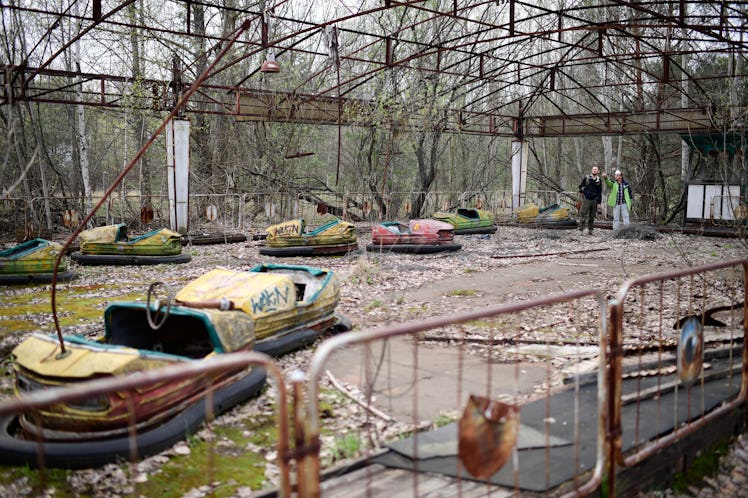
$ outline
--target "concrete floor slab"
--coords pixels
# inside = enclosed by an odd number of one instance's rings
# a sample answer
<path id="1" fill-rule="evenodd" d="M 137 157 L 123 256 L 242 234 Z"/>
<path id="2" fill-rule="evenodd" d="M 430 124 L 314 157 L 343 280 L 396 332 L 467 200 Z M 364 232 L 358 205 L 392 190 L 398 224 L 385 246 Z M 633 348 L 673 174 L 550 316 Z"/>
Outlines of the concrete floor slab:
<path id="1" fill-rule="evenodd" d="M 511 402 L 512 395 L 531 393 L 536 385 L 548 380 L 550 373 L 545 365 L 527 363 L 505 364 L 488 364 L 485 360 L 465 353 L 460 354 L 458 348 L 417 344 L 417 360 L 414 354 L 414 342 L 407 337 L 397 337 L 368 346 L 359 346 L 337 352 L 330 359 L 326 368 L 338 379 L 365 392 L 365 386 L 371 386 L 376 408 L 403 422 L 431 420 L 446 412 L 456 413 L 464 404 L 470 394 L 479 394 Z"/>

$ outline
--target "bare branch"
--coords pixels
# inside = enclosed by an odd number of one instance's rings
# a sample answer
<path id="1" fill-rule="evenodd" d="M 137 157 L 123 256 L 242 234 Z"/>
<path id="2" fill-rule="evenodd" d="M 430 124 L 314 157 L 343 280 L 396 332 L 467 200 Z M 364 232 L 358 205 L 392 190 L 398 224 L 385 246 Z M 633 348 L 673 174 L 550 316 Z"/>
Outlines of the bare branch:
<path id="1" fill-rule="evenodd" d="M 37 145 L 30 159 L 21 173 L 18 179 L 6 189 L 3 189 L 2 193 L 0 194 L 0 198 L 4 199 L 8 199 L 10 197 L 10 193 L 18 187 L 22 182 L 36 159 L 39 149 Z"/>

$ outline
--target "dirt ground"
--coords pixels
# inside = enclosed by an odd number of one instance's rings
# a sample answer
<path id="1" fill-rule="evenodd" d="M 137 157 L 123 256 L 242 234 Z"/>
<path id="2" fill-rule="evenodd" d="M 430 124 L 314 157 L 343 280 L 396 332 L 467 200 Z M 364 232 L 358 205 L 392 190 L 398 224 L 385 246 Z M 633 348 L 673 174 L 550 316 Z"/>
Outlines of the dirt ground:
<path id="1" fill-rule="evenodd" d="M 363 254 L 348 256 L 334 266 L 343 277 L 341 308 L 363 327 L 396 319 L 409 319 L 405 310 L 412 310 L 416 304 L 421 304 L 427 314 L 438 314 L 496 303 L 504 303 L 585 288 L 598 289 L 610 297 L 628 279 L 748 256 L 745 241 L 675 234 L 657 234 L 655 240 L 636 240 L 615 238 L 611 230 L 598 230 L 592 235 L 582 234 L 576 230 L 541 230 L 502 226 L 497 233 L 488 238 L 477 236 L 463 236 L 458 238 L 463 247 L 461 251 L 439 255 L 419 256 L 396 254 Z M 388 304 L 387 310 L 373 309 L 373 300 Z"/>

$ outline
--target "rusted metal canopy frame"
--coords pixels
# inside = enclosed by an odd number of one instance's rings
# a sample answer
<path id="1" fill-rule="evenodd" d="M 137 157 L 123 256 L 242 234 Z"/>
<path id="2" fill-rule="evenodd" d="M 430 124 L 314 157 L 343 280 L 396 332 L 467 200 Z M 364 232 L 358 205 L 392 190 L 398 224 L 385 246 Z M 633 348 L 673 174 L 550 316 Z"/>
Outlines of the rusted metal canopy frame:
<path id="1" fill-rule="evenodd" d="M 601 26 L 597 25 L 591 25 L 587 27 L 582 26 L 581 28 L 577 26 L 569 29 L 571 30 L 588 29 L 601 33 L 608 29 L 618 29 L 623 31 L 627 31 L 631 26 L 619 24 L 617 25 L 605 25 Z M 386 55 L 384 65 L 389 66 L 398 65 L 396 66 L 404 67 L 408 59 L 398 61 L 394 61 L 390 59 L 390 55 L 389 50 Z M 543 33 L 540 32 L 536 33 L 531 33 L 530 37 L 540 38 L 544 37 Z M 546 9 L 547 12 L 555 14 L 561 16 L 561 12 L 552 10 Z M 613 62 L 612 57 L 603 57 L 603 59 Z M 659 53 L 658 49 L 655 46 L 652 53 Z M 401 31 L 414 26 L 411 25 L 401 29 Z M 637 58 L 638 57 L 646 56 L 646 54 L 637 54 Z M 563 30 L 559 31 L 551 31 L 548 33 L 559 33 Z M 543 10 L 542 7 L 532 6 L 539 10 Z M 504 26 L 493 26 L 498 29 Z M 454 50 L 458 47 L 450 47 L 451 50 Z M 578 88 L 586 88 L 579 84 Z M 579 46 L 578 48 L 582 49 L 587 47 Z M 712 33 L 708 30 L 704 30 L 708 33 Z M 654 78 L 660 75 L 652 75 Z M 516 82 L 510 82 L 510 84 L 516 84 Z M 428 69 L 418 68 L 424 70 L 428 71 Z M 620 54 L 617 59 L 621 59 Z M 483 53 L 479 54 L 482 58 Z M 470 42 L 471 45 L 476 42 Z M 322 91 L 321 94 L 323 94 L 326 92 Z M 571 46 L 575 46 L 578 44 L 574 44 Z M 391 38 L 387 38 L 388 41 Z M 413 57 L 420 56 L 420 54 L 416 56 Z M 379 64 L 382 64 L 381 60 Z M 420 8 L 416 6 L 415 8 Z M 485 42 L 486 40 L 481 41 Z"/>
<path id="2" fill-rule="evenodd" d="M 225 43 L 243 43 L 253 45 L 251 41 L 245 42 L 227 37 L 193 34 L 189 28 L 185 31 L 170 30 L 156 26 L 143 26 L 135 23 L 118 21 L 111 18 L 121 10 L 134 2 L 134 0 L 125 1 L 102 17 L 100 0 L 95 0 L 93 6 L 93 21 L 82 29 L 38 67 L 30 68 L 28 64 L 28 58 L 44 39 L 48 37 L 61 19 L 65 18 L 82 22 L 91 18 L 85 16 L 70 14 L 70 7 L 62 12 L 51 11 L 47 9 L 23 7 L 15 5 L 7 5 L 3 7 L 9 11 L 17 11 L 52 16 L 57 18 L 56 22 L 43 34 L 24 60 L 20 64 L 5 66 L 11 69 L 14 75 L 13 81 L 20 76 L 28 74 L 21 87 L 21 94 L 24 95 L 26 87 L 34 78 L 40 74 L 66 76 L 71 78 L 78 77 L 81 81 L 32 96 L 16 100 L 28 100 L 37 102 L 93 105 L 89 102 L 84 102 L 59 99 L 55 100 L 43 99 L 42 95 L 76 85 L 91 80 L 100 80 L 103 91 L 105 81 L 134 82 L 136 78 L 100 73 L 93 74 L 76 71 L 46 70 L 48 66 L 66 50 L 96 28 L 103 24 L 125 28 L 129 30 L 142 29 L 153 33 L 186 36 L 213 41 L 219 46 Z M 157 82 L 155 80 L 139 79 L 143 81 Z M 239 10 L 225 7 L 221 8 L 227 10 Z M 252 14 L 247 11 L 240 11 L 246 14 Z M 168 82 L 158 81 L 160 85 Z M 256 12 L 253 16 L 260 16 Z"/>
<path id="3" fill-rule="evenodd" d="M 625 134 L 638 134 L 644 131 L 655 132 L 673 132 L 691 130 L 708 130 L 714 127 L 705 111 L 700 108 L 687 109 L 611 112 L 607 113 L 563 114 L 540 116 L 525 116 L 525 137 Z M 328 97 L 276 91 L 239 89 L 231 86 L 203 84 L 202 91 L 192 97 L 193 102 L 201 101 L 216 105 L 208 108 L 191 108 L 189 112 L 195 114 L 232 115 L 241 120 L 245 118 L 316 124 L 337 124 L 337 117 L 333 116 L 326 120 L 304 119 L 297 116 L 284 116 L 276 114 L 247 112 L 237 105 L 239 96 L 248 96 L 259 99 L 271 98 L 298 102 L 321 109 L 329 106 L 325 102 L 335 103 L 339 102 L 343 109 L 358 106 L 365 108 L 370 107 L 369 103 L 355 99 Z M 29 89 L 23 90 L 24 96 L 17 96 L 14 100 L 26 100 L 39 103 L 64 104 L 80 104 L 93 107 L 119 108 L 121 94 L 107 93 L 105 82 L 130 83 L 135 81 L 130 77 L 45 69 L 37 73 L 54 77 L 67 78 L 81 78 L 85 81 L 100 81 L 99 92 L 83 94 L 92 96 L 90 100 L 47 95 L 80 85 L 80 80 L 54 89 L 42 88 L 37 93 L 30 93 Z M 515 117 L 509 114 L 463 111 L 455 111 L 454 115 L 460 114 L 460 129 L 448 127 L 446 130 L 478 135 L 513 136 L 511 124 Z M 143 84 L 161 89 L 162 93 L 155 97 L 144 97 L 141 104 L 134 107 L 143 110 L 154 109 L 154 99 L 158 100 L 160 109 L 166 105 L 163 92 L 170 82 L 164 80 L 142 79 Z M 33 68 L 7 67 L 14 74 L 37 71 Z M 365 126 L 368 122 L 363 114 L 362 118 L 353 122 L 344 120 L 343 124 Z M 221 100 L 220 95 L 227 92 L 235 94 L 233 100 Z M 666 126 L 668 115 L 676 125 Z M 650 119 L 659 114 L 663 119 Z M 580 129 L 576 124 L 586 126 Z M 127 106 L 133 108 L 132 101 Z M 195 98 L 202 95 L 202 99 Z"/>
<path id="4" fill-rule="evenodd" d="M 276 416 L 278 435 L 276 444 L 280 474 L 282 497 L 287 498 L 291 496 L 289 465 L 288 394 L 283 373 L 274 359 L 266 354 L 252 351 L 231 353 L 216 356 L 209 361 L 187 362 L 142 372 L 138 374 L 95 379 L 72 386 L 38 390 L 22 396 L 5 399 L 0 404 L 0 416 L 15 414 L 46 408 L 55 404 L 77 401 L 117 391 L 134 391 L 154 384 L 199 378 L 206 374 L 238 370 L 249 367 L 262 367 L 273 379 L 273 387 L 278 390 Z"/>
<path id="5" fill-rule="evenodd" d="M 631 467 L 643 461 L 688 435 L 693 434 L 729 413 L 748 403 L 748 259 L 738 259 L 704 266 L 632 279 L 625 282 L 609 305 L 610 311 L 609 325 L 610 329 L 609 345 L 610 351 L 608 362 L 609 372 L 608 405 L 609 423 L 607 429 L 608 439 L 607 471 L 608 478 L 607 485 L 610 496 L 615 496 L 615 466 Z M 632 289 L 646 284 L 671 280 L 731 268 L 741 268 L 743 274 L 742 335 L 742 353 L 741 388 L 736 398 L 719 406 L 710 412 L 701 416 L 696 420 L 675 428 L 669 433 L 654 440 L 631 454 L 622 455 L 622 376 L 623 344 L 625 329 L 623 322 L 626 296 Z"/>
<path id="6" fill-rule="evenodd" d="M 54 88 L 42 87 L 36 93 L 32 92 L 33 88 L 27 86 L 28 79 L 21 76 L 20 93 L 15 99 L 44 103 L 81 104 L 89 106 L 110 107 L 114 108 L 118 107 L 116 100 L 108 100 L 104 82 L 112 82 L 131 83 L 135 81 L 131 77 L 71 71 L 30 68 L 19 66 L 5 66 L 16 76 L 29 73 L 36 74 L 43 74 L 54 77 L 79 78 L 76 82 Z M 53 98 L 44 96 L 71 89 L 86 81 L 101 81 L 100 91 L 95 93 L 83 91 L 83 95 L 90 95 L 98 98 L 91 100 L 76 100 L 72 97 L 61 97 Z M 255 93 L 261 93 L 263 91 L 222 85 L 212 85 L 206 84 L 202 88 L 218 92 L 234 92 L 246 94 Z M 226 114 L 232 114 L 236 113 L 229 102 L 220 101 L 216 98 L 210 98 L 213 102 L 220 103 L 226 110 L 222 112 L 191 109 L 197 113 L 206 112 Z M 146 79 L 139 80 L 146 84 L 161 88 L 166 88 L 169 82 L 164 80 Z M 511 117 L 511 115 L 498 113 L 476 112 L 464 110 L 465 115 L 486 115 Z M 143 97 L 145 103 L 137 108 L 143 109 L 152 109 L 153 97 Z M 490 93 L 497 93 L 509 87 L 512 83 L 508 82 L 502 87 Z M 549 74 L 553 73 L 562 74 L 562 70 L 550 69 Z M 575 115 L 565 114 L 568 120 L 574 120 Z M 121 94 L 111 93 L 112 97 L 119 98 Z M 736 78 L 748 76 L 744 74 L 736 74 Z M 326 99 L 318 94 L 310 97 Z M 562 91 L 565 89 L 556 87 L 555 91 Z M 718 79 L 701 77 L 701 80 Z M 541 74 L 546 70 L 538 70 L 537 74 Z M 699 80 L 695 79 L 689 81 L 697 83 Z M 487 95 L 478 100 L 482 100 L 490 96 Z M 539 119 L 551 116 L 538 116 Z"/>
<path id="7" fill-rule="evenodd" d="M 81 30 L 54 53 L 43 63 L 39 66 L 39 70 L 46 68 L 50 64 L 59 56 L 74 44 L 104 21 L 135 1 L 136 0 L 126 0 L 120 4 L 103 16 L 101 14 L 101 6 L 99 1 L 94 3 L 93 16 L 93 22 Z M 33 79 L 37 73 L 33 73 L 30 79 Z M 51 31 L 50 28 L 44 36 L 48 35 Z"/>
<path id="8" fill-rule="evenodd" d="M 601 291 L 590 289 L 583 289 L 545 297 L 518 303 L 496 305 L 476 310 L 459 312 L 443 316 L 422 320 L 414 320 L 381 328 L 364 330 L 351 334 L 344 334 L 331 338 L 320 345 L 309 364 L 306 386 L 307 406 L 305 413 L 306 420 L 302 443 L 309 451 L 298 462 L 300 492 L 303 486 L 304 493 L 299 496 L 308 497 L 319 496 L 319 477 L 320 422 L 319 399 L 320 380 L 325 370 L 326 363 L 333 354 L 350 347 L 401 336 L 412 336 L 431 329 L 468 322 L 560 303 L 568 303 L 585 298 L 595 299 L 599 306 L 598 339 L 600 348 L 597 383 L 598 389 L 598 410 L 596 448 L 596 463 L 587 483 L 578 483 L 578 490 L 589 492 L 598 488 L 602 482 L 605 457 L 605 426 L 608 392 L 608 383 L 605 366 L 607 346 L 607 318 L 605 297 Z M 575 491 L 567 496 L 577 496 L 579 492 Z"/>
<path id="9" fill-rule="evenodd" d="M 504 39 L 508 42 L 504 47 L 517 45 L 531 39 L 544 39 L 551 41 L 555 35 L 559 40 L 553 40 L 564 44 L 562 32 L 584 29 L 598 32 L 598 46 L 603 34 L 620 28 L 625 36 L 631 36 L 628 26 L 596 25 L 576 14 L 592 7 L 578 8 L 574 7 L 564 11 L 544 8 L 537 5 L 510 0 L 509 5 L 515 14 L 519 5 L 538 13 L 523 19 L 513 15 L 508 23 L 500 25 L 480 20 L 470 19 L 466 12 L 492 2 L 479 2 L 459 7 L 455 4 L 451 10 L 440 11 L 427 7 L 423 1 L 407 2 L 387 2 L 382 6 L 341 17 L 321 25 L 306 22 L 307 27 L 281 38 L 267 41 L 274 47 L 281 50 L 305 50 L 293 48 L 299 41 L 298 37 L 327 26 L 336 25 L 351 19 L 365 16 L 400 7 L 423 11 L 431 15 L 429 19 L 422 19 L 412 25 L 401 28 L 397 33 L 385 35 L 370 33 L 365 34 L 375 38 L 374 44 L 386 39 L 394 39 L 406 30 L 441 17 L 450 17 L 477 25 L 487 32 L 499 30 L 508 32 L 509 36 L 464 41 L 454 40 L 452 44 L 442 44 L 438 47 L 421 51 L 401 59 L 392 58 L 391 51 L 386 53 L 384 60 L 365 60 L 353 54 L 339 54 L 343 60 L 373 64 L 373 68 L 347 79 L 341 79 L 341 83 L 319 92 L 319 96 L 339 90 L 342 97 L 380 71 L 395 67 L 432 71 L 447 75 L 458 76 L 459 72 L 450 71 L 449 67 L 433 69 L 411 67 L 412 61 L 441 52 L 465 53 L 464 58 L 454 62 L 453 66 L 467 62 L 474 58 L 481 61 L 478 76 L 459 84 L 467 88 L 473 82 L 501 82 L 500 75 L 512 64 L 517 64 L 517 80 L 507 79 L 504 86 L 489 93 L 495 94 L 510 86 L 523 85 L 521 78 L 527 81 L 534 99 L 540 98 L 549 91 L 561 92 L 565 90 L 580 89 L 594 97 L 590 90 L 594 87 L 587 87 L 578 84 L 567 88 L 557 87 L 552 90 L 545 88 L 544 82 L 550 79 L 550 75 L 563 74 L 558 60 L 549 67 L 544 64 L 526 64 L 512 59 L 491 70 L 486 70 L 487 61 L 491 59 L 491 55 L 485 51 L 468 50 L 463 47 L 475 47 L 477 43 L 484 43 Z M 620 1 L 615 3 L 646 15 L 648 19 L 658 20 L 665 25 L 671 25 L 698 32 L 711 39 L 731 46 L 738 50 L 743 50 L 747 43 L 726 36 L 728 21 L 739 16 L 740 12 L 728 7 L 712 17 L 719 20 L 719 30 L 713 25 L 705 23 L 700 24 L 688 22 L 693 16 L 686 17 L 683 11 L 687 3 L 680 1 L 679 16 L 661 14 L 649 4 L 645 6 L 638 3 Z M 520 23 L 545 16 L 559 18 L 557 29 L 527 33 L 517 33 L 516 28 Z M 579 58 L 567 61 L 566 65 L 592 63 L 601 58 L 609 63 L 625 63 L 625 57 L 640 57 L 659 56 L 660 50 L 653 46 L 651 52 L 634 54 L 630 56 L 621 53 L 610 55 L 600 53 L 597 58 L 590 57 L 585 60 Z M 513 117 L 527 118 L 533 100 L 521 98 L 518 102 L 509 101 L 504 106 L 522 105 Z M 251 51 L 243 56 L 217 70 L 212 76 L 257 52 Z M 110 23 L 111 14 L 125 6 L 126 2 L 99 19 Z M 474 106 L 491 95 L 484 95 L 477 99 L 466 103 L 464 107 Z M 564 19 L 584 24 L 580 26 L 563 27 Z M 579 42 L 565 44 L 580 50 L 588 48 Z M 415 41 L 403 39 L 398 42 L 418 45 Z M 560 112 L 572 121 L 575 114 Z M 282 20 L 303 24 L 304 20 L 290 19 Z M 353 32 L 344 27 L 339 27 L 340 33 Z M 523 66 L 534 72 L 523 75 Z M 541 79 L 536 83 L 532 83 L 533 74 Z M 653 79 L 662 78 L 663 75 L 650 74 Z M 651 27 L 648 23 L 640 23 L 640 28 Z M 669 85 L 679 91 L 674 85 L 677 81 L 670 80 Z M 466 126 L 461 132 L 471 132 L 470 126 Z M 616 131 L 602 128 L 599 133 Z M 503 47 L 492 47 L 489 51 L 494 52 Z M 675 52 L 668 56 L 668 60 L 679 54 Z M 51 57 L 40 69 L 45 67 L 52 61 Z M 290 47 L 283 47 L 284 42 L 290 42 Z M 184 34 L 194 36 L 188 29 Z M 591 114 L 600 110 L 588 109 Z M 222 8 L 218 6 L 203 4 L 209 7 Z M 647 40 L 647 36 L 642 34 L 641 39 Z M 86 29 L 93 29 L 95 23 Z M 577 99 L 573 99 L 578 104 L 582 103 Z M 149 26 L 142 29 L 154 29 Z"/>

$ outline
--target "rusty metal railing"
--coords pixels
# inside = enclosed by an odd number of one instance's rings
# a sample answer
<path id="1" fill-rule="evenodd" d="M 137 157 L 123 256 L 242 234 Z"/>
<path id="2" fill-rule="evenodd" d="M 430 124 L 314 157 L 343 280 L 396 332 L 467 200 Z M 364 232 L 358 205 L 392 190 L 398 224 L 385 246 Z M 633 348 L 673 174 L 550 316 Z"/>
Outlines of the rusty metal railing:
<path id="1" fill-rule="evenodd" d="M 419 431 L 434 426 L 420 417 L 431 418 L 436 414 L 423 407 L 423 396 L 432 395 L 422 383 L 429 371 L 422 369 L 419 352 L 428 347 L 426 343 L 442 339 L 454 343 L 442 351 L 444 368 L 454 370 L 455 384 L 443 383 L 436 387 L 438 397 L 448 400 L 446 404 L 459 410 L 463 407 L 466 395 L 477 391 L 493 399 L 517 403 L 526 386 L 522 386 L 520 371 L 528 371 L 533 367 L 522 360 L 529 355 L 540 354 L 543 359 L 534 365 L 549 374 L 538 379 L 544 387 L 533 402 L 542 415 L 538 426 L 526 431 L 537 430 L 541 442 L 535 455 L 544 467 L 540 474 L 532 477 L 533 483 L 519 482 L 518 461 L 526 462 L 516 451 L 508 466 L 512 470 L 502 483 L 519 490 L 529 485 L 544 488 L 555 486 L 550 467 L 559 445 L 572 447 L 568 478 L 576 488 L 595 489 L 601 484 L 604 459 L 604 430 L 606 389 L 604 360 L 606 319 L 604 298 L 599 291 L 581 290 L 520 303 L 495 306 L 341 335 L 327 341 L 319 347 L 308 368 L 306 424 L 296 442 L 308 450 L 298 462 L 300 496 L 320 496 L 320 455 L 333 441 L 325 440 L 320 413 L 320 386 L 327 382 L 331 363 L 337 360 L 360 370 L 357 383 L 353 378 L 340 380 L 352 383 L 352 389 L 360 394 L 360 403 L 366 411 L 390 424 L 396 423 L 397 415 L 388 414 L 387 407 L 397 403 L 398 392 L 403 389 L 412 394 L 412 399 L 400 397 L 400 402 L 411 403 L 412 417 L 405 428 L 414 434 L 411 452 L 414 456 L 413 496 L 419 496 Z M 570 413 L 560 413 L 551 408 L 550 398 L 553 384 L 549 363 L 558 349 L 565 347 L 573 358 L 570 373 L 571 387 L 567 389 Z M 595 389 L 599 416 L 589 420 L 580 410 L 580 392 Z M 475 484 L 461 462 L 453 472 L 457 496 Z M 585 353 L 594 372 L 586 383 L 576 361 Z M 485 377 L 484 383 L 469 379 L 464 372 L 470 362 L 475 373 L 476 360 Z M 373 423 L 366 423 L 361 440 L 370 442 L 378 437 Z M 512 378 L 498 378 L 496 362 L 507 362 Z M 379 440 L 364 451 L 365 459 L 377 457 L 377 445 L 389 443 Z M 477 343 L 487 346 L 478 354 L 478 360 L 468 352 L 468 345 Z M 374 489 L 373 475 L 357 480 L 357 485 Z M 588 454 L 583 455 L 582 433 L 585 429 L 587 442 L 592 441 Z M 393 349 L 400 350 L 400 356 L 393 359 Z M 411 352 L 402 356 L 402 348 L 410 348 Z M 399 364 L 402 372 L 389 372 Z M 559 436 L 562 432 L 568 439 L 562 443 Z"/>
<path id="2" fill-rule="evenodd" d="M 629 280 L 623 285 L 610 305 L 610 357 L 609 422 L 610 452 L 608 456 L 609 476 L 608 486 L 612 496 L 616 488 L 615 465 L 629 467 L 641 462 L 686 436 L 716 421 L 745 403 L 748 389 L 748 316 L 746 280 L 748 269 L 748 260 L 734 260 L 725 262 Z M 642 406 L 644 400 L 655 400 L 653 414 L 651 403 L 646 411 Z M 725 322 L 713 316 L 719 312 L 729 315 Z M 714 383 L 716 379 L 724 379 L 719 386 Z"/>
<path id="3" fill-rule="evenodd" d="M 22 396 L 5 399 L 0 405 L 0 417 L 13 414 L 30 413 L 57 404 L 87 399 L 113 392 L 135 392 L 139 389 L 157 384 L 195 379 L 201 376 L 229 371 L 240 371 L 248 367 L 263 368 L 273 380 L 272 387 L 278 391 L 275 397 L 276 407 L 276 424 L 278 437 L 276 442 L 277 460 L 279 471 L 279 495 L 284 498 L 291 496 L 289 436 L 288 422 L 289 418 L 286 386 L 282 372 L 273 358 L 262 353 L 254 352 L 239 352 L 216 356 L 209 361 L 198 361 L 141 372 L 136 375 L 129 375 L 105 378 L 83 382 L 78 385 L 38 390 Z M 196 402 L 205 402 L 206 410 L 205 421 L 211 421 L 215 415 L 212 405 L 212 387 L 207 385 L 204 400 Z M 135 463 L 139 457 L 135 429 L 131 425 L 129 432 L 131 463 Z M 41 440 L 37 440 L 37 467 L 44 468 L 45 443 Z M 129 403 L 131 423 L 135 419 L 133 403 Z M 214 450 L 213 446 L 209 446 L 210 451 Z"/>

